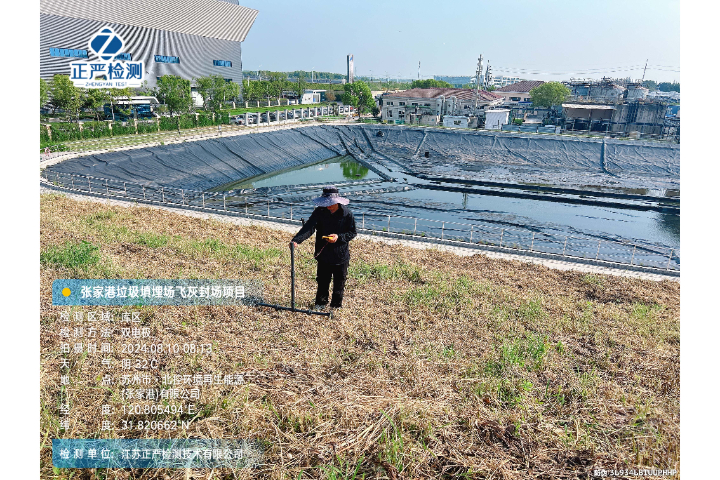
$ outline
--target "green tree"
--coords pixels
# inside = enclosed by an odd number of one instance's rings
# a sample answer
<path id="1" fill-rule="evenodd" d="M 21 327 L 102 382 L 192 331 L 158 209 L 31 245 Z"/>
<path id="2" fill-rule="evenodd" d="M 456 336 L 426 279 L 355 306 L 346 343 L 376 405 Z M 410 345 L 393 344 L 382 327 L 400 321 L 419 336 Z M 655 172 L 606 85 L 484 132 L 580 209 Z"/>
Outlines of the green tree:
<path id="1" fill-rule="evenodd" d="M 123 116 L 130 117 L 133 113 L 132 98 L 134 95 L 134 91 L 131 87 L 127 87 L 120 90 L 120 94 L 122 99 L 123 99 L 127 102 L 125 107 L 123 110 Z"/>
<path id="2" fill-rule="evenodd" d="M 487 86 L 486 86 L 485 90 L 490 92 L 491 91 L 497 90 L 495 89 L 497 88 L 493 85 L 489 85 Z"/>
<path id="3" fill-rule="evenodd" d="M 556 105 L 562 104 L 571 93 L 568 87 L 559 82 L 547 82 L 529 91 L 531 99 L 534 106 L 549 108 Z"/>
<path id="4" fill-rule="evenodd" d="M 643 82 L 643 86 L 649 90 L 651 91 L 655 91 L 656 90 L 658 86 L 656 82 L 652 80 L 646 80 Z"/>
<path id="5" fill-rule="evenodd" d="M 433 79 L 427 79 L 425 80 L 415 80 L 410 84 L 410 88 L 420 88 L 424 89 L 431 88 L 453 88 L 453 86 L 447 82 Z"/>
<path id="6" fill-rule="evenodd" d="M 107 91 L 105 89 L 95 88 L 93 89 L 88 89 L 85 99 L 84 108 L 90 109 L 96 116 L 96 120 L 100 121 L 99 111 L 107 101 L 108 99 Z"/>
<path id="7" fill-rule="evenodd" d="M 662 82 L 658 84 L 658 90 L 662 91 L 663 92 L 680 92 L 680 83 L 672 82 L 674 83 L 666 82 Z"/>
<path id="8" fill-rule="evenodd" d="M 325 94 L 325 98 L 327 101 L 332 102 L 336 100 L 336 98 L 335 94 L 333 90 L 327 90 Z"/>
<path id="9" fill-rule="evenodd" d="M 124 89 L 110 88 L 104 89 L 105 101 L 110 104 L 111 114 L 112 121 L 116 121 L 115 114 L 116 111 L 125 117 L 129 117 L 131 113 L 130 104 L 130 99 L 133 93 L 130 87 Z M 117 102 L 124 99 L 127 100 L 128 104 L 125 108 L 120 108 Z"/>
<path id="10" fill-rule="evenodd" d="M 306 88 L 307 88 L 308 84 L 305 78 L 304 74 L 299 74 L 301 75 L 296 78 L 298 78 L 297 82 L 294 86 L 294 90 L 298 97 L 301 102 L 301 100 Z"/>
<path id="11" fill-rule="evenodd" d="M 79 124 L 79 116 L 83 106 L 85 94 L 83 90 L 75 86 L 68 76 L 59 74 L 54 76 L 50 86 L 50 94 L 51 98 L 50 102 L 53 108 L 59 108 L 66 112 L 68 119 L 75 117 Z"/>
<path id="12" fill-rule="evenodd" d="M 371 112 L 374 117 L 378 117 L 380 114 L 380 109 L 377 105 L 373 105 Z"/>
<path id="13" fill-rule="evenodd" d="M 41 108 L 47 104 L 49 99 L 49 90 L 50 88 L 47 82 L 41 78 L 40 79 L 40 108 Z"/>
<path id="14" fill-rule="evenodd" d="M 225 86 L 223 90 L 223 102 L 232 101 L 241 98 L 241 88 L 239 84 L 234 82 L 230 82 L 226 81 Z"/>
<path id="15" fill-rule="evenodd" d="M 267 99 L 274 98 L 279 99 L 282 95 L 283 91 L 288 90 L 290 82 L 287 79 L 286 74 L 279 72 L 268 72 L 268 80 L 264 90 L 265 90 Z"/>
<path id="16" fill-rule="evenodd" d="M 157 83 L 157 97 L 160 102 L 166 105 L 171 116 L 177 113 L 183 113 L 189 111 L 193 102 L 191 91 L 191 82 L 178 76 L 172 75 L 165 75 L 160 77 Z"/>
<path id="17" fill-rule="evenodd" d="M 203 97 L 204 107 L 206 110 L 209 108 L 214 111 L 218 111 L 224 106 L 225 102 L 237 97 L 240 95 L 239 87 L 237 83 L 226 81 L 221 75 L 209 75 L 211 76 L 200 77 L 196 79 L 196 83 L 199 94 Z"/>
<path id="18" fill-rule="evenodd" d="M 250 81 L 249 79 L 243 82 L 243 101 L 253 101 L 257 100 L 257 81 Z"/>
<path id="19" fill-rule="evenodd" d="M 370 88 L 365 82 L 357 81 L 353 83 L 344 85 L 344 92 L 342 100 L 345 105 L 351 105 L 355 107 L 359 115 L 373 108 L 375 104 Z"/>

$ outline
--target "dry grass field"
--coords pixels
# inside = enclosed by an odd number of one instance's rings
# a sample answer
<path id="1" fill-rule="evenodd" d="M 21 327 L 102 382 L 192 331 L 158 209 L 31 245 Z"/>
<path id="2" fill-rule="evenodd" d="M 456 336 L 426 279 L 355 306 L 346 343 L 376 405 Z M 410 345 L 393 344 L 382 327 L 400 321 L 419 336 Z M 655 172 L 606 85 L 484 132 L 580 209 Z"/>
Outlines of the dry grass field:
<path id="1" fill-rule="evenodd" d="M 60 278 L 181 278 L 256 279 L 263 281 L 266 302 L 289 304 L 289 234 L 278 231 L 199 219 L 143 207 L 125 208 L 72 200 L 58 194 L 41 197 L 41 413 L 41 479 L 323 478 L 327 479 L 414 478 L 549 479 L 592 478 L 593 468 L 679 468 L 680 331 L 678 282 L 658 282 L 553 270 L 542 266 L 357 240 L 351 244 L 351 264 L 344 307 L 331 319 L 253 307 L 107 307 L 119 316 L 121 311 L 139 311 L 141 326 L 151 328 L 147 343 L 213 343 L 211 355 L 187 354 L 157 356 L 162 370 L 150 372 L 157 387 L 162 372 L 243 374 L 244 384 L 204 386 L 188 431 L 127 433 L 118 429 L 122 417 L 118 386 L 103 389 L 99 381 L 105 373 L 118 374 L 118 367 L 104 368 L 99 354 L 60 353 L 60 328 L 83 325 L 59 320 L 64 308 L 51 305 L 51 281 Z M 185 437 L 258 438 L 265 444 L 264 464 L 251 471 L 140 470 L 76 471 L 53 469 L 51 458 L 52 438 Z M 299 306 L 309 308 L 314 297 L 314 264 L 310 240 L 299 247 L 296 260 Z M 70 359 L 68 429 L 59 428 L 61 358 Z M 119 362 L 121 338 L 115 329 L 113 358 Z M 103 417 L 99 408 L 109 402 L 116 407 L 114 415 Z M 100 430 L 106 417 L 116 426 L 112 432 Z"/>

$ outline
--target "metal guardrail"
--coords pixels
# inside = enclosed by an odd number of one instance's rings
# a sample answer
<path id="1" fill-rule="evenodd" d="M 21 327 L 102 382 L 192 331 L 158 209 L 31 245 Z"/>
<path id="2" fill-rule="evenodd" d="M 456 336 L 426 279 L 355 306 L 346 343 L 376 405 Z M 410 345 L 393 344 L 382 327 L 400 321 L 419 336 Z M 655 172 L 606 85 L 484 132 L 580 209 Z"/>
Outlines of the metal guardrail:
<path id="1" fill-rule="evenodd" d="M 355 210 L 356 223 L 360 229 L 373 232 L 384 232 L 414 238 L 432 239 L 463 244 L 497 247 L 502 250 L 551 255 L 560 258 L 589 260 L 613 264 L 619 267 L 642 267 L 660 271 L 680 272 L 680 258 L 677 249 L 646 244 L 540 232 L 529 229 L 507 228 L 405 216 L 380 214 Z M 52 184 L 65 189 L 122 200 L 138 200 L 146 203 L 186 207 L 214 212 L 239 214 L 247 217 L 270 221 L 277 220 L 297 222 L 299 217 L 308 218 L 314 208 L 310 206 L 283 202 L 274 202 L 268 198 L 255 195 L 238 196 L 222 192 L 207 192 L 133 183 L 88 176 L 54 172 L 44 169 L 40 176 Z"/>

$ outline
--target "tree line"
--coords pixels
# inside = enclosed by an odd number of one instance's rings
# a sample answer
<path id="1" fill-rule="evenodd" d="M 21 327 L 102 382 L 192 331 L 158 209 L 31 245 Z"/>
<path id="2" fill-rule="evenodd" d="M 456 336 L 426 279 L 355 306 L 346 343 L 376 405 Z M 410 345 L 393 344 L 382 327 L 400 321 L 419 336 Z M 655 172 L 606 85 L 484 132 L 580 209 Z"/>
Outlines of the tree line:
<path id="1" fill-rule="evenodd" d="M 680 92 L 680 82 L 662 82 L 658 83 L 652 80 L 646 80 L 643 82 L 643 86 L 651 91 L 672 92 Z"/>
<path id="2" fill-rule="evenodd" d="M 191 90 L 191 81 L 174 75 L 166 75 L 159 78 L 155 87 L 148 87 L 146 82 L 144 86 L 139 88 L 98 88 L 92 89 L 76 87 L 67 75 L 56 75 L 48 82 L 40 78 L 40 108 L 49 107 L 54 111 L 63 110 L 68 120 L 79 122 L 82 111 L 89 110 L 100 121 L 102 106 L 109 104 L 113 121 L 117 110 L 122 116 L 130 116 L 132 112 L 129 107 L 131 98 L 135 96 L 155 96 L 161 105 L 159 109 L 161 114 L 166 110 L 172 116 L 191 111 L 195 106 Z M 237 83 L 227 81 L 218 74 L 195 78 L 196 87 L 203 100 L 203 109 L 209 111 L 220 111 L 228 102 L 239 99 L 241 92 Z"/>

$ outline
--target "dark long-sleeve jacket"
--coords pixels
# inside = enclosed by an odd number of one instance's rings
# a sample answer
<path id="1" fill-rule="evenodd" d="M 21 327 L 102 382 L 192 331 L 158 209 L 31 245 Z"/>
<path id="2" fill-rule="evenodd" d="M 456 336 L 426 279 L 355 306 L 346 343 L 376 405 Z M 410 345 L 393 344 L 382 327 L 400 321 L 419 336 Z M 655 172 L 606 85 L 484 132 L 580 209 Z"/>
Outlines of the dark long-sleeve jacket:
<path id="1" fill-rule="evenodd" d="M 310 237 L 316 231 L 315 254 L 317 260 L 325 263 L 337 265 L 347 262 L 350 258 L 349 249 L 349 242 L 357 235 L 354 217 L 347 206 L 340 205 L 334 214 L 325 207 L 319 207 L 315 209 L 308 220 L 292 240 L 299 244 Z M 330 243 L 321 237 L 337 233 L 339 239 L 334 243 Z"/>

